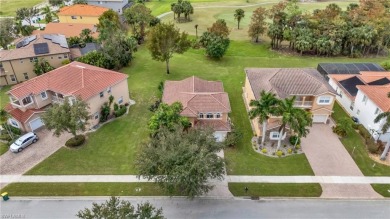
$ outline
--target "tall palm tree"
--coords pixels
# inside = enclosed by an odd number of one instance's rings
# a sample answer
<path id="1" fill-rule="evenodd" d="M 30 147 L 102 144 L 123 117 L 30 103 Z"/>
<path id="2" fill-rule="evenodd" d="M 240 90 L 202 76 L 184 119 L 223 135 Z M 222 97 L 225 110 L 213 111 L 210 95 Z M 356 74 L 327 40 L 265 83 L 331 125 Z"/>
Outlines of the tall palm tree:
<path id="1" fill-rule="evenodd" d="M 8 112 L 4 109 L 0 109 L 0 122 L 2 123 L 6 123 L 6 122 L 10 116 L 9 116 Z M 10 131 L 8 126 L 4 126 L 4 127 L 6 130 L 8 134 L 11 138 L 12 139 L 14 139 L 14 136 L 11 130 Z"/>
<path id="2" fill-rule="evenodd" d="M 52 21 L 54 16 L 55 18 L 56 14 L 52 11 L 51 10 L 49 6 L 45 6 L 47 7 L 42 8 L 42 12 L 45 16 L 45 19 L 47 23 L 53 22 Z"/>
<path id="3" fill-rule="evenodd" d="M 309 131 L 307 127 L 311 125 L 312 119 L 309 113 L 303 109 L 294 107 L 294 103 L 296 98 L 295 96 L 285 99 L 280 102 L 276 111 L 276 115 L 282 117 L 282 124 L 279 129 L 279 137 L 278 142 L 277 151 L 281 148 L 281 141 L 286 130 L 287 125 L 292 131 L 297 133 L 301 136 L 306 136 Z"/>
<path id="4" fill-rule="evenodd" d="M 261 144 L 263 147 L 264 143 L 266 134 L 267 127 L 267 123 L 270 115 L 272 115 L 276 112 L 276 108 L 279 102 L 279 100 L 277 99 L 275 94 L 270 92 L 265 92 L 263 89 L 260 94 L 260 99 L 258 100 L 252 100 L 249 105 L 254 108 L 249 111 L 249 115 L 251 119 L 258 117 L 260 123 L 262 123 L 262 139 Z"/>
<path id="5" fill-rule="evenodd" d="M 240 23 L 241 19 L 245 17 L 245 11 L 242 9 L 236 9 L 235 12 L 234 16 L 238 23 L 238 30 L 240 26 Z"/>
<path id="6" fill-rule="evenodd" d="M 382 127 L 381 131 L 385 134 L 390 127 L 390 112 L 382 112 L 384 113 L 380 113 L 375 119 L 374 122 L 377 123 L 383 120 L 384 119 L 385 121 Z M 390 138 L 387 142 L 384 150 L 380 157 L 381 160 L 385 160 L 387 154 L 390 148 Z"/>

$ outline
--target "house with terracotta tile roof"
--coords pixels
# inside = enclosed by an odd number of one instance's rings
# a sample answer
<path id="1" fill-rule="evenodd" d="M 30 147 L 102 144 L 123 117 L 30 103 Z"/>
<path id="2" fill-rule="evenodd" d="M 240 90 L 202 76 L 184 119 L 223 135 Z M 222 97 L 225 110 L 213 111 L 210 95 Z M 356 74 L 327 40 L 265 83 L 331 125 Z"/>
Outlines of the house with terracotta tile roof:
<path id="1" fill-rule="evenodd" d="M 60 23 L 70 23 L 89 24 L 93 24 L 95 25 L 99 23 L 98 19 L 104 12 L 109 10 L 109 8 L 94 5 L 74 4 L 75 5 L 66 6 L 61 8 L 57 14 L 59 19 Z"/>
<path id="2" fill-rule="evenodd" d="M 74 23 L 47 23 L 44 30 L 34 30 L 32 34 L 32 35 L 43 34 L 59 34 L 63 35 L 67 38 L 79 36 L 82 31 L 82 30 L 87 29 L 91 30 L 91 34 L 93 38 L 98 38 L 99 34 L 97 31 L 97 26 L 94 24 Z"/>
<path id="3" fill-rule="evenodd" d="M 326 81 L 316 69 L 308 68 L 245 68 L 246 78 L 245 85 L 243 89 L 245 104 L 248 111 L 252 108 L 249 106 L 250 100 L 259 100 L 261 91 L 271 92 L 281 99 L 289 98 L 296 95 L 296 100 L 294 106 L 307 110 L 312 114 L 313 123 L 327 123 L 328 120 L 333 110 L 333 106 L 335 99 L 336 92 L 334 90 Z M 279 140 L 279 131 L 271 131 L 278 128 L 281 124 L 280 118 L 271 116 L 268 122 L 267 131 L 270 131 L 270 140 Z M 256 135 L 260 136 L 264 133 L 260 126 L 258 118 L 251 120 L 253 129 Z"/>
<path id="4" fill-rule="evenodd" d="M 64 35 L 56 34 L 45 34 L 41 35 L 32 35 L 16 41 L 16 49 L 4 50 L 0 51 L 0 86 L 16 84 L 30 79 L 37 76 L 34 71 L 34 63 L 42 59 L 46 60 L 52 67 L 56 68 L 62 66 L 63 61 L 70 58 L 70 50 Z"/>
<path id="5" fill-rule="evenodd" d="M 390 72 L 373 72 L 361 71 L 360 74 L 350 75 L 352 74 L 329 74 L 329 83 L 336 91 L 338 95 L 337 95 L 336 99 L 349 115 L 357 118 L 359 122 L 370 132 L 375 139 L 379 139 L 387 142 L 390 137 L 390 130 L 383 134 L 381 130 L 384 120 L 378 123 L 374 123 L 374 120 L 379 113 L 390 111 L 390 100 L 387 95 L 390 91 Z"/>
<path id="6" fill-rule="evenodd" d="M 129 95 L 127 79 L 128 75 L 117 72 L 93 66 L 78 62 L 71 62 L 71 63 L 39 76 L 14 86 L 7 92 L 10 102 L 5 108 L 11 116 L 7 123 L 24 131 L 33 131 L 44 126 L 40 116 L 51 104 L 58 103 L 60 104 L 67 100 L 71 102 L 79 98 L 88 104 L 91 118 L 88 122 L 91 128 L 99 123 L 100 111 L 101 106 L 106 102 L 108 102 L 109 96 L 113 96 L 116 103 L 120 105 L 129 102 Z"/>
<path id="7" fill-rule="evenodd" d="M 178 81 L 166 81 L 164 85 L 164 90 L 162 100 L 163 103 L 171 104 L 175 102 L 179 102 L 183 105 L 183 109 L 180 115 L 187 117 L 190 121 L 193 127 L 209 127 L 213 128 L 215 137 L 217 141 L 223 141 L 228 133 L 231 129 L 230 120 L 228 115 L 231 111 L 230 103 L 228 95 L 224 90 L 223 83 L 219 81 L 207 81 L 194 76 Z"/>

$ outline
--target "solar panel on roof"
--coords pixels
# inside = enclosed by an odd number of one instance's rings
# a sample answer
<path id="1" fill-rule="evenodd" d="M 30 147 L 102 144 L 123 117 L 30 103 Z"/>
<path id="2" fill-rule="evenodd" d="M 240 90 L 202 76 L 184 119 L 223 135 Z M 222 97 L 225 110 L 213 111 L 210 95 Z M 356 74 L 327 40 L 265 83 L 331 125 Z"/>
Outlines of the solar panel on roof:
<path id="1" fill-rule="evenodd" d="M 384 78 L 379 79 L 375 81 L 373 81 L 367 84 L 372 85 L 386 85 L 390 83 L 390 80 L 388 78 L 384 77 Z"/>
<path id="2" fill-rule="evenodd" d="M 386 71 L 379 64 L 375 63 L 319 63 L 317 67 L 317 70 L 321 72 L 323 75 L 332 74 L 359 74 L 361 70 L 362 71 Z"/>
<path id="3" fill-rule="evenodd" d="M 350 78 L 343 80 L 339 82 L 352 96 L 356 96 L 358 91 L 357 87 L 355 86 L 360 85 L 364 85 L 364 84 L 359 78 L 355 76 L 355 77 Z"/>
<path id="4" fill-rule="evenodd" d="M 34 52 L 36 55 L 49 53 L 49 51 L 48 44 L 46 43 L 38 43 L 33 45 L 34 47 Z"/>
<path id="5" fill-rule="evenodd" d="M 30 42 L 34 41 L 37 37 L 36 35 L 32 35 L 32 36 L 25 37 L 25 38 L 16 44 L 16 48 L 20 48 L 25 46 L 29 44 Z"/>

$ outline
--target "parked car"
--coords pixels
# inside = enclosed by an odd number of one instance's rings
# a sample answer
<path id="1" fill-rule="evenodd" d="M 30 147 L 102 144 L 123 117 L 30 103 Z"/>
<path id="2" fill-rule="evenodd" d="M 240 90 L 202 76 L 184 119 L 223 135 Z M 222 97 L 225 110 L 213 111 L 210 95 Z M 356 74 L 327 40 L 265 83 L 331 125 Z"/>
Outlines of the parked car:
<path id="1" fill-rule="evenodd" d="M 10 151 L 16 153 L 21 151 L 25 148 L 32 144 L 33 143 L 37 142 L 39 140 L 38 136 L 34 133 L 32 132 L 30 132 L 26 134 L 17 139 L 10 147 Z"/>

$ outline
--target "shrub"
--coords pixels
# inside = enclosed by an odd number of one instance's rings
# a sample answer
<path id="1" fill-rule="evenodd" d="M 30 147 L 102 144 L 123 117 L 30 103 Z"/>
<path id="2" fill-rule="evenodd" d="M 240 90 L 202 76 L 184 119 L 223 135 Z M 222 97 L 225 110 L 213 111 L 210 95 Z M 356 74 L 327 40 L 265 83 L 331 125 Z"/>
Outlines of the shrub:
<path id="1" fill-rule="evenodd" d="M 70 62 L 70 60 L 68 59 L 66 59 L 62 61 L 61 64 L 64 65 L 71 63 Z"/>
<path id="2" fill-rule="evenodd" d="M 301 148 L 300 144 L 298 144 L 294 147 L 297 149 L 300 149 Z"/>
<path id="3" fill-rule="evenodd" d="M 285 143 L 283 146 L 284 148 L 288 146 L 286 145 Z"/>
<path id="4" fill-rule="evenodd" d="M 161 103 L 161 100 L 156 100 L 154 104 L 153 104 L 149 107 L 149 111 L 154 112 L 156 111 Z"/>
<path id="5" fill-rule="evenodd" d="M 287 152 L 288 154 L 292 154 L 292 149 L 290 148 L 288 148 Z"/>
<path id="6" fill-rule="evenodd" d="M 264 148 L 260 151 L 264 154 L 267 154 L 267 150 L 268 149 Z"/>
<path id="7" fill-rule="evenodd" d="M 342 126 L 335 125 L 337 126 L 333 126 L 332 129 L 334 133 L 341 137 L 345 137 L 347 134 L 347 132 L 342 128 L 340 127 Z"/>
<path id="8" fill-rule="evenodd" d="M 300 144 L 300 138 L 297 137 L 299 136 L 294 135 L 292 136 L 290 136 L 289 141 L 291 145 L 295 145 L 298 138 L 298 140 L 297 144 Z"/>
<path id="9" fill-rule="evenodd" d="M 358 125 L 359 134 L 365 139 L 370 138 L 371 138 L 371 136 L 367 129 L 362 125 Z"/>
<path id="10" fill-rule="evenodd" d="M 117 111 L 119 109 L 119 105 L 116 103 L 114 103 L 114 111 Z"/>
<path id="11" fill-rule="evenodd" d="M 8 142 L 12 140 L 12 138 L 7 134 L 4 134 L 0 135 L 0 140 L 7 141 Z"/>
<path id="12" fill-rule="evenodd" d="M 242 137 L 243 136 L 241 132 L 238 130 L 234 129 L 234 130 L 231 131 L 233 132 L 228 133 L 226 138 L 224 142 L 227 147 L 231 147 L 235 146 Z M 255 145 L 256 147 L 256 144 Z"/>
<path id="13" fill-rule="evenodd" d="M 276 155 L 279 157 L 283 156 L 283 152 L 279 150 L 279 151 L 276 152 Z"/>
<path id="14" fill-rule="evenodd" d="M 353 123 L 352 127 L 353 129 L 358 130 L 359 126 L 358 124 L 354 123 Z"/>
<path id="15" fill-rule="evenodd" d="M 16 135 L 21 135 L 21 133 L 22 133 L 20 129 L 10 125 L 4 123 L 3 125 L 2 123 L 2 127 L 6 130 L 9 130 Z"/>
<path id="16" fill-rule="evenodd" d="M 379 146 L 373 141 L 375 140 L 369 139 L 366 144 L 368 151 L 373 154 L 377 154 L 378 152 L 378 150 Z"/>
<path id="17" fill-rule="evenodd" d="M 390 71 L 390 60 L 389 62 L 385 62 L 381 63 L 381 65 L 385 70 Z"/>
<path id="18" fill-rule="evenodd" d="M 68 147 L 76 147 L 82 145 L 85 141 L 85 136 L 83 135 L 76 135 L 76 136 L 66 141 L 65 145 Z"/>
<path id="19" fill-rule="evenodd" d="M 127 107 L 123 105 L 121 105 L 118 110 L 114 112 L 115 117 L 119 117 L 126 113 L 127 109 Z"/>
<path id="20" fill-rule="evenodd" d="M 164 81 L 160 81 L 160 82 L 158 86 L 158 89 L 162 94 L 164 90 Z"/>
<path id="21" fill-rule="evenodd" d="M 107 121 L 108 116 L 110 113 L 110 107 L 108 103 L 106 101 L 101 107 L 100 118 L 100 122 L 104 122 Z"/>

